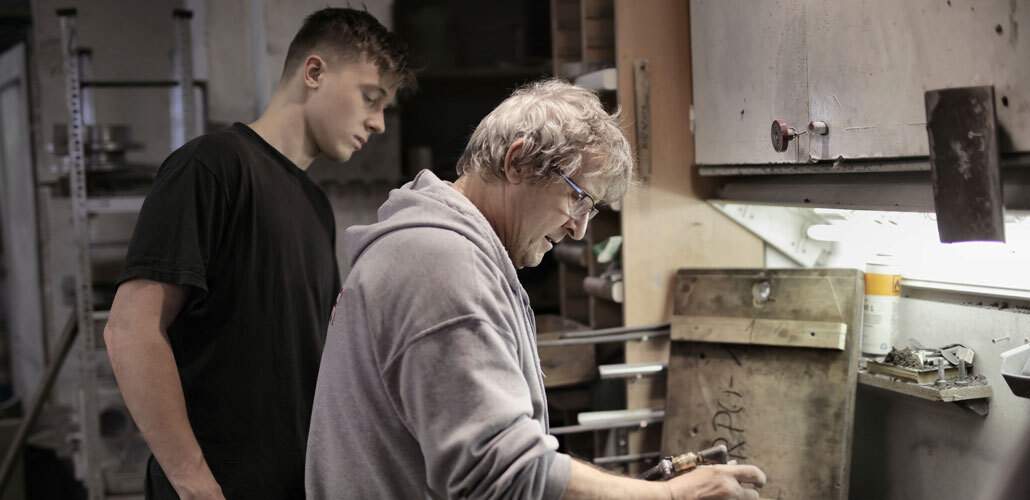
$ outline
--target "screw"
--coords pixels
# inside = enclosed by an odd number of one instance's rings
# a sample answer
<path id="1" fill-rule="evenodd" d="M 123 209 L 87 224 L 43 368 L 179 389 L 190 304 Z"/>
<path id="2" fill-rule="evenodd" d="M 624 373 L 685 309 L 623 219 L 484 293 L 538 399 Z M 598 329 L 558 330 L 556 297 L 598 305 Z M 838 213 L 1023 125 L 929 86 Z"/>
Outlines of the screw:
<path id="1" fill-rule="evenodd" d="M 991 339 L 992 343 L 998 343 L 1002 341 L 1006 341 L 1010 339 L 1010 338 L 1009 334 L 1005 336 Z M 1030 338 L 1026 340 L 1030 341 Z"/>

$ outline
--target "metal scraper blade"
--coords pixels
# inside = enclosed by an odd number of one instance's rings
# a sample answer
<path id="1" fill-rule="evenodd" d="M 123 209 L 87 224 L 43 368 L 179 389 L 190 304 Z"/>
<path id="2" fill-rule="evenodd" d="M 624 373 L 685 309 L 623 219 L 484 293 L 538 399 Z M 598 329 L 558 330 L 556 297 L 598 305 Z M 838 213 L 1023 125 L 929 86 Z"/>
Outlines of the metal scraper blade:
<path id="1" fill-rule="evenodd" d="M 933 90 L 925 92 L 925 102 L 932 180 L 940 241 L 946 243 L 970 241 L 1005 241 L 1002 185 L 999 167 L 999 156 L 993 86 L 982 86 Z"/>

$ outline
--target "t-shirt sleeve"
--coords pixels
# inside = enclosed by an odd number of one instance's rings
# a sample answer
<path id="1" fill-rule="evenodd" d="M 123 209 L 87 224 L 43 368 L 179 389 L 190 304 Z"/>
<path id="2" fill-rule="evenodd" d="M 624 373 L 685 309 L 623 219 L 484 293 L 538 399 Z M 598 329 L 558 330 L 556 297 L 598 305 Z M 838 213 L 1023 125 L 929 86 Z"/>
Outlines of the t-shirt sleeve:
<path id="1" fill-rule="evenodd" d="M 208 166 L 181 151 L 168 158 L 162 167 L 142 208 L 128 250 L 125 269 L 119 280 L 119 284 L 133 279 L 146 279 L 176 285 L 187 285 L 206 294 L 208 267 L 220 244 L 228 213 L 228 201 L 224 187 Z"/>

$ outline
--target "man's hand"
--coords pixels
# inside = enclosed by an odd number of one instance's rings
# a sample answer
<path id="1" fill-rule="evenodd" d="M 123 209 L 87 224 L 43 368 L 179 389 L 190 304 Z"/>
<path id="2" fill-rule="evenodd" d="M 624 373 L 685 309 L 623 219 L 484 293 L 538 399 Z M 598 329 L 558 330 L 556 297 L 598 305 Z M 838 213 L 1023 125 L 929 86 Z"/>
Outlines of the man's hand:
<path id="1" fill-rule="evenodd" d="M 104 335 L 113 370 L 127 407 L 170 483 L 182 499 L 199 500 L 224 500 L 224 496 L 206 462 L 189 422 L 180 377 L 167 334 L 168 327 L 183 307 L 188 293 L 183 287 L 139 279 L 125 282 L 118 288 Z"/>
<path id="2" fill-rule="evenodd" d="M 757 491 L 746 486 L 763 487 L 767 479 L 764 472 L 752 465 L 712 465 L 699 467 L 689 473 L 672 479 L 667 482 L 673 500 L 758 500 L 759 496 Z"/>
<path id="3" fill-rule="evenodd" d="M 207 474 L 202 474 L 195 478 L 191 478 L 172 484 L 181 500 L 226 500 L 220 487 L 208 470 Z"/>

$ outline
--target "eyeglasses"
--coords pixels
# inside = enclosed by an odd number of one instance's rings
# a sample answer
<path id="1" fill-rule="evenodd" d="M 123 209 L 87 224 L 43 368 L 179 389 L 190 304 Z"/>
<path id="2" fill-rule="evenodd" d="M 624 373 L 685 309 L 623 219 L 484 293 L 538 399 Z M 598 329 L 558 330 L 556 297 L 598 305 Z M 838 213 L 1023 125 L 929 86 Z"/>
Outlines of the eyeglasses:
<path id="1" fill-rule="evenodd" d="M 570 214 L 577 219 L 586 215 L 588 220 L 594 218 L 599 212 L 595 199 L 564 174 L 560 174 L 561 178 L 568 184 L 575 194 L 575 200 Z"/>

